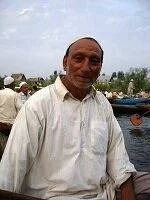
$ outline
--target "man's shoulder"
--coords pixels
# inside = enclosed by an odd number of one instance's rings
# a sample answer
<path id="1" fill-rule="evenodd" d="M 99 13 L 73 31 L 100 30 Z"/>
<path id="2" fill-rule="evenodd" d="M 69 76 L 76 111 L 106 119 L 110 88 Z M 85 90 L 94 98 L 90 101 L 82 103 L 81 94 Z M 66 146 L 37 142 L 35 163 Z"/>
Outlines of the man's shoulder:
<path id="1" fill-rule="evenodd" d="M 96 98 L 98 103 L 101 105 L 102 105 L 103 108 L 108 110 L 112 110 L 110 109 L 112 108 L 110 103 L 103 93 L 99 91 L 96 91 L 96 93 L 95 98 Z"/>
<path id="2" fill-rule="evenodd" d="M 35 101 L 35 100 L 39 101 L 43 101 L 49 99 L 53 90 L 54 90 L 53 87 L 54 89 L 54 84 L 50 85 L 49 85 L 39 90 L 35 93 L 32 95 L 31 95 L 29 99 L 33 100 L 32 99 Z"/>
<path id="3" fill-rule="evenodd" d="M 96 91 L 96 97 L 100 99 L 100 100 L 107 101 L 108 101 L 104 94 L 100 91 Z"/>
<path id="4" fill-rule="evenodd" d="M 9 88 L 7 88 L 0 90 L 0 92 L 1 96 L 3 94 L 11 95 L 15 95 L 16 93 L 16 92 Z"/>

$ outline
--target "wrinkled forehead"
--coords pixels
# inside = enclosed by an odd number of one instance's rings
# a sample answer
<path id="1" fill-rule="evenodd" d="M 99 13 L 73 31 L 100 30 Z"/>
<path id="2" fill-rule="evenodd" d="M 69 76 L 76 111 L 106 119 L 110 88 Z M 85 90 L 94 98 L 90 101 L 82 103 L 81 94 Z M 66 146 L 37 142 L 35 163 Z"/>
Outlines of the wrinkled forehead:
<path id="1" fill-rule="evenodd" d="M 100 46 L 96 41 L 88 39 L 80 39 L 76 41 L 70 46 L 69 53 L 71 53 L 71 54 L 76 52 L 79 51 L 86 50 L 86 49 L 94 52 L 100 55 L 102 55 L 102 50 Z"/>

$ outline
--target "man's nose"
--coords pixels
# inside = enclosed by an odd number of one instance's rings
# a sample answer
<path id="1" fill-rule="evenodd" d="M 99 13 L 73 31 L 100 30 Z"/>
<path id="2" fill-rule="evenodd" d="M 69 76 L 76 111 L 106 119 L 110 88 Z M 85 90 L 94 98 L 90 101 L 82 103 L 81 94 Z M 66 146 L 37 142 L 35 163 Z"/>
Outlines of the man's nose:
<path id="1" fill-rule="evenodd" d="M 85 71 L 90 71 L 90 65 L 89 58 L 85 58 L 82 64 L 82 69 Z"/>

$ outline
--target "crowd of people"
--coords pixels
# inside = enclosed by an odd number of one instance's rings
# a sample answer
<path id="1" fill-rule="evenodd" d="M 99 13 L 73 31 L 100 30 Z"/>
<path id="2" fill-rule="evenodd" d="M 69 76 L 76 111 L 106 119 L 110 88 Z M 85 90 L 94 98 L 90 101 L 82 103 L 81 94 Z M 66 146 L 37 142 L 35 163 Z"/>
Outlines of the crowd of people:
<path id="1" fill-rule="evenodd" d="M 131 82 L 130 80 L 127 90 L 126 94 L 125 92 L 124 94 L 120 88 L 118 91 L 113 89 L 114 90 L 107 90 L 103 92 L 107 99 L 118 98 L 134 98 L 132 97 L 141 98 L 146 98 L 150 97 L 150 92 L 146 90 L 142 90 L 137 93 L 134 92 L 135 89 L 133 81 L 134 82 L 133 78 L 132 80 L 131 78 Z"/>
<path id="2" fill-rule="evenodd" d="M 23 105 L 36 90 L 35 89 L 35 85 L 33 89 L 34 90 L 29 91 L 29 87 L 27 83 L 25 82 L 21 82 L 19 85 L 19 91 L 15 92 L 15 80 L 11 77 L 8 77 L 4 78 L 4 89 L 1 89 L 0 92 L 0 160 L 2 156 L 7 142 L 8 137 L 10 133 L 12 126 L 17 115 L 19 111 Z"/>
<path id="3" fill-rule="evenodd" d="M 2 124 L 9 124 L 13 127 L 7 133 L 8 140 L 0 164 L 0 189 L 19 193 L 44 199 L 65 200 L 91 199 L 94 200 L 116 200 L 116 190 L 119 189 L 121 200 L 135 200 L 134 181 L 133 176 L 136 172 L 134 166 L 130 161 L 126 150 L 122 131 L 113 113 L 111 105 L 102 93 L 94 88 L 93 84 L 97 79 L 101 71 L 103 60 L 103 50 L 100 44 L 94 38 L 86 37 L 77 40 L 70 44 L 63 58 L 63 68 L 66 73 L 57 77 L 55 83 L 42 89 L 32 96 L 28 95 L 28 86 L 25 82 L 20 84 L 20 93 L 18 94 L 13 91 L 14 85 L 14 81 L 11 77 L 7 77 L 4 81 L 5 89 L 1 91 L 0 98 L 0 114 L 7 115 L 13 108 L 12 114 L 9 120 L 1 121 L 4 116 L 0 116 L 0 120 Z M 11 94 L 11 100 L 14 104 L 12 106 L 8 100 L 4 100 Z M 5 134 L 1 128 L 0 130 L 1 134 Z M 2 107 L 6 107 L 5 111 Z"/>

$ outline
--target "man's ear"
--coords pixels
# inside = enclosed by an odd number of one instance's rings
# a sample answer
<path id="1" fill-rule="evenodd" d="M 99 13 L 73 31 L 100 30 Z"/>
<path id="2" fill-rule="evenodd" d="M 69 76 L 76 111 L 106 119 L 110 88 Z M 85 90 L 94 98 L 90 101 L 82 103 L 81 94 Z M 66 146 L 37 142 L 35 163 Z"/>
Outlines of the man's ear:
<path id="1" fill-rule="evenodd" d="M 66 71 L 67 63 L 67 56 L 65 55 L 63 59 L 63 67 L 64 71 Z"/>

